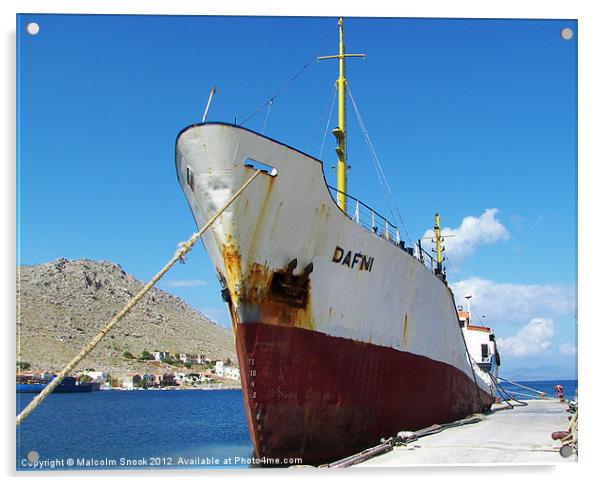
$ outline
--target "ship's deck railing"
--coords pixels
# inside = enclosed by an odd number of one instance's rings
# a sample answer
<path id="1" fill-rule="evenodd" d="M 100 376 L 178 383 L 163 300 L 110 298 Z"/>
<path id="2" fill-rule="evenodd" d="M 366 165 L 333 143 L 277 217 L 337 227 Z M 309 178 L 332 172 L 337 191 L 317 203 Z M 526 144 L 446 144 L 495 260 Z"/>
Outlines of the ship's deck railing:
<path id="1" fill-rule="evenodd" d="M 349 215 L 355 222 L 378 235 L 384 239 L 391 242 L 396 245 L 403 246 L 398 227 L 389 221 L 379 213 L 356 198 L 329 185 L 328 186 L 336 202 L 338 194 L 343 194 L 348 200 L 348 205 Z"/>
<path id="2" fill-rule="evenodd" d="M 415 257 L 433 272 L 434 272 L 437 265 L 436 260 L 426 249 L 422 247 L 420 240 L 417 245 Z"/>
<path id="3" fill-rule="evenodd" d="M 415 248 L 406 248 L 404 242 L 400 237 L 400 233 L 398 227 L 390 222 L 386 218 L 370 207 L 358 199 L 329 185 L 327 185 L 335 201 L 339 193 L 344 195 L 348 200 L 348 216 L 361 226 L 371 231 L 386 240 L 406 251 L 425 266 L 434 272 L 437 265 L 436 260 L 425 248 L 423 248 L 419 240 Z"/>

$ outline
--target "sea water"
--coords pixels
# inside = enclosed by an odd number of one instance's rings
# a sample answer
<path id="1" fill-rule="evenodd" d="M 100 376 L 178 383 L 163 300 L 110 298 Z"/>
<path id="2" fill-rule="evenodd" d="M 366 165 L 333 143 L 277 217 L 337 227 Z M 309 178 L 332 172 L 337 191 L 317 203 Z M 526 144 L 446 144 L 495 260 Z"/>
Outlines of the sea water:
<path id="1" fill-rule="evenodd" d="M 69 394 L 52 394 L 17 428 L 17 469 L 24 470 L 38 469 L 101 468 L 240 467 L 246 465 L 253 455 L 251 442 L 247 426 L 241 390 L 188 390 L 120 391 L 116 390 Z M 34 394 L 17 394 L 17 410 L 21 410 L 34 398 Z M 37 469 L 26 458 L 32 450 L 39 456 Z"/>
<path id="2" fill-rule="evenodd" d="M 544 392 L 546 398 L 555 398 L 555 386 L 560 384 L 563 388 L 564 400 L 574 400 L 577 389 L 577 380 L 551 380 L 549 381 L 520 381 L 516 383 L 528 387 L 537 391 Z M 500 386 L 510 394 L 514 393 L 517 399 L 529 399 L 528 394 L 534 397 L 538 397 L 535 392 L 514 385 L 500 380 Z"/>
<path id="3" fill-rule="evenodd" d="M 17 470 L 140 468 L 205 467 L 221 468 L 247 467 L 254 454 L 247 426 L 241 390 L 168 390 L 162 391 L 106 391 L 70 394 L 52 394 L 17 428 Z M 554 385 L 561 384 L 564 388 L 565 399 L 574 399 L 577 380 L 519 382 L 554 398 Z M 33 398 L 34 394 L 17 394 L 17 411 L 23 409 Z M 503 387 L 509 392 L 532 393 L 527 390 L 502 382 Z M 38 455 L 37 466 L 26 459 L 30 451 Z M 528 399 L 520 394 L 517 399 Z"/>

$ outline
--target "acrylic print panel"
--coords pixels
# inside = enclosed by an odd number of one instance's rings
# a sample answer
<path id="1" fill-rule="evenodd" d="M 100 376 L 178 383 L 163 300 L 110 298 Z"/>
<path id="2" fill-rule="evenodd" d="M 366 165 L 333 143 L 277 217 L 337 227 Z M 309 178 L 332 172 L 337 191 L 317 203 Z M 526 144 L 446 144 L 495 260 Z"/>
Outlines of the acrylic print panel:
<path id="1" fill-rule="evenodd" d="M 17 470 L 185 468 L 360 464 L 352 455 L 377 446 L 363 465 L 564 462 L 558 448 L 567 442 L 574 460 L 575 442 L 551 440 L 550 433 L 568 429 L 567 404 L 558 401 L 559 384 L 565 400 L 577 400 L 575 320 L 577 21 L 569 20 L 343 18 L 344 52 L 338 18 L 69 15 L 17 15 L 17 263 L 17 409 L 20 413 L 172 256 L 178 245 L 209 220 L 257 169 L 263 169 L 207 231 L 183 264 L 176 264 L 140 302 L 17 428 Z M 450 422 L 463 425 L 395 447 L 407 433 Z M 529 403 L 501 414 L 495 397 Z M 471 445 L 472 453 L 440 453 L 460 440 Z M 504 452 L 488 446 L 493 428 Z M 482 417 L 478 424 L 461 421 L 476 412 Z M 528 450 L 514 446 L 517 431 Z"/>

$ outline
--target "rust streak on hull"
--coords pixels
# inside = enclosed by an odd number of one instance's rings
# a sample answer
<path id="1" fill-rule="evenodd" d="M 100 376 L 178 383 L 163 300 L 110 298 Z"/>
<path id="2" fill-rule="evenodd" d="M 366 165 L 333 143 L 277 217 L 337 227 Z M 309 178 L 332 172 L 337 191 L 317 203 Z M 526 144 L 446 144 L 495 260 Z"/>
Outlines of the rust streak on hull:
<path id="1" fill-rule="evenodd" d="M 240 320 L 245 321 L 244 315 L 251 313 L 256 316 L 252 320 L 260 320 L 268 324 L 309 329 L 314 329 L 314 324 L 311 300 L 311 292 L 309 279 L 301 284 L 305 284 L 304 292 L 305 298 L 301 300 L 293 298 L 277 291 L 278 286 L 275 282 L 275 277 L 283 274 L 283 270 L 273 270 L 265 265 L 252 263 L 244 274 L 241 271 L 241 255 L 232 243 L 226 243 L 222 249 L 222 255 L 226 272 L 225 278 L 231 297 L 229 308 L 235 334 L 237 330 L 237 324 Z"/>

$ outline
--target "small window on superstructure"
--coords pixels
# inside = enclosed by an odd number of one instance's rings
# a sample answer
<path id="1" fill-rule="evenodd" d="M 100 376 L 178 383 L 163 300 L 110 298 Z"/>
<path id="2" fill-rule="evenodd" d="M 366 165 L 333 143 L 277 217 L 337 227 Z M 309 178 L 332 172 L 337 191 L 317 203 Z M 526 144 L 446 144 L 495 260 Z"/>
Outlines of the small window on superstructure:
<path id="1" fill-rule="evenodd" d="M 481 344 L 482 356 L 483 359 L 485 359 L 489 357 L 489 349 L 488 344 Z"/>
<path id="2" fill-rule="evenodd" d="M 190 187 L 193 192 L 194 190 L 194 174 L 191 168 L 189 167 L 187 167 L 186 177 L 187 179 L 187 183 Z"/>

